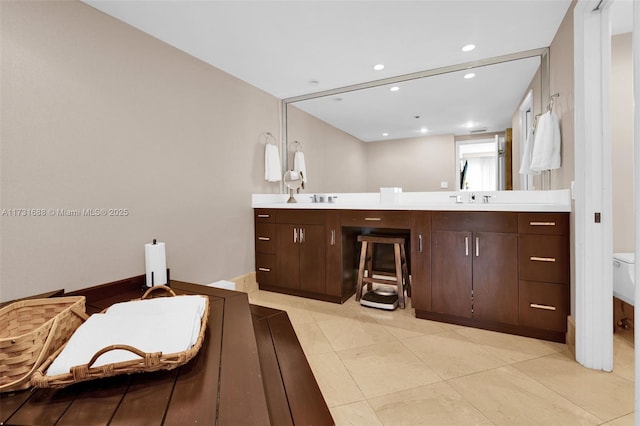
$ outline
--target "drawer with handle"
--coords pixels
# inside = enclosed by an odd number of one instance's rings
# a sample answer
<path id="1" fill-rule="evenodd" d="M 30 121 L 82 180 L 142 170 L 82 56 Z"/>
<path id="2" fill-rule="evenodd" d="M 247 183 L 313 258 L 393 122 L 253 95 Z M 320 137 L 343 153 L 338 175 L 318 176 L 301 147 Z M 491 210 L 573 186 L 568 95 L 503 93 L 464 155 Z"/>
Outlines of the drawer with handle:
<path id="1" fill-rule="evenodd" d="M 266 285 L 276 285 L 276 256 L 271 254 L 267 254 L 257 253 L 256 256 L 256 280 L 259 284 Z"/>
<path id="2" fill-rule="evenodd" d="M 569 235 L 569 213 L 518 213 L 518 233 L 523 234 L 560 235 Z"/>
<path id="3" fill-rule="evenodd" d="M 341 225 L 347 227 L 360 227 L 383 228 L 411 229 L 411 215 L 409 211 L 370 210 L 346 210 L 341 212 Z"/>
<path id="4" fill-rule="evenodd" d="M 276 225 L 272 223 L 256 223 L 255 232 L 255 248 L 257 253 L 263 253 L 276 254 L 275 234 L 276 236 Z"/>
<path id="5" fill-rule="evenodd" d="M 254 209 L 254 218 L 256 223 L 275 223 L 275 211 L 271 209 Z"/>
<path id="6" fill-rule="evenodd" d="M 566 331 L 566 326 L 569 303 L 569 291 L 568 286 L 550 283 L 524 281 L 520 281 L 519 286 L 519 323 L 524 326 L 561 332 Z"/>
<path id="7" fill-rule="evenodd" d="M 546 236 L 532 235 L 519 235 L 519 275 L 521 280 L 550 282 L 567 284 L 569 281 L 569 242 L 567 236 L 558 236 L 550 235 Z"/>

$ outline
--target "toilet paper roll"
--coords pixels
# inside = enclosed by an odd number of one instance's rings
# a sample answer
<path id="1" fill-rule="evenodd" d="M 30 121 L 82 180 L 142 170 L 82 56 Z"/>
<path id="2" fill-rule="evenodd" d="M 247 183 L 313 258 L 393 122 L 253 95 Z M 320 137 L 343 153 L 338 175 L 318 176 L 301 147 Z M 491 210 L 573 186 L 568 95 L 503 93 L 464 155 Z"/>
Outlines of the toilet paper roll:
<path id="1" fill-rule="evenodd" d="M 159 242 L 155 244 L 149 243 L 145 245 L 145 259 L 146 281 L 147 288 L 157 285 L 163 285 L 167 284 L 166 258 L 165 247 L 165 243 Z"/>

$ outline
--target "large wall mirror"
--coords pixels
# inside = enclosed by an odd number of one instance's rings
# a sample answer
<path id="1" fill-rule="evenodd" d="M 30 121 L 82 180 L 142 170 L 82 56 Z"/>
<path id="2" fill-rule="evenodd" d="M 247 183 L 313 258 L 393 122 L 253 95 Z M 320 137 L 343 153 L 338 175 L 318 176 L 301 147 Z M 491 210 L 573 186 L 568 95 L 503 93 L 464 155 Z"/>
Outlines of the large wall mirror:
<path id="1" fill-rule="evenodd" d="M 297 138 L 308 138 L 299 142 L 303 145 L 325 144 L 328 150 L 333 140 L 318 140 L 298 123 L 302 116 L 312 117 L 334 128 L 363 147 L 345 153 L 358 173 L 364 191 L 374 191 L 383 186 L 400 186 L 410 191 L 484 189 L 488 190 L 521 188 L 518 170 L 522 129 L 527 125 L 520 122 L 539 114 L 549 98 L 548 47 L 384 79 L 282 100 L 283 144 L 284 152 L 289 154 Z M 497 171 L 491 177 L 485 173 L 483 179 L 497 183 L 494 187 L 470 188 L 470 183 L 464 180 L 465 165 L 489 163 L 479 159 L 494 155 L 497 163 L 490 167 Z M 338 180 L 327 179 L 325 188 L 320 182 L 313 192 L 351 192 L 352 186 L 342 187 Z M 334 152 L 334 166 L 345 169 L 344 176 L 348 175 L 344 160 Z M 355 164 L 355 155 L 363 156 L 363 164 Z M 292 166 L 290 156 L 285 154 L 284 165 Z M 527 110 L 521 110 L 526 99 L 531 103 Z M 511 136 L 513 147 L 505 145 Z M 512 129 L 512 135 L 505 135 L 506 129 Z M 510 181 L 508 188 L 504 187 L 504 181 Z M 478 185 L 478 177 L 471 184 Z"/>

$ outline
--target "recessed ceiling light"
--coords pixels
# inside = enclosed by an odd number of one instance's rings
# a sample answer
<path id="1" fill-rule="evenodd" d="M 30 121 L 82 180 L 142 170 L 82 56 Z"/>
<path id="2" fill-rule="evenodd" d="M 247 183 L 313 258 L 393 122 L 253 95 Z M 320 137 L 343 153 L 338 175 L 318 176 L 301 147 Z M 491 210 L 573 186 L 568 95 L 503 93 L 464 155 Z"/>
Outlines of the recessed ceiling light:
<path id="1" fill-rule="evenodd" d="M 384 69 L 384 64 L 378 64 L 374 65 L 373 69 L 377 71 Z"/>
<path id="2" fill-rule="evenodd" d="M 399 90 L 400 88 L 398 86 L 394 86 L 390 88 L 390 91 L 394 92 Z"/>
<path id="3" fill-rule="evenodd" d="M 472 128 L 478 125 L 479 124 L 471 121 L 468 122 L 462 125 L 462 127 L 468 128 Z"/>
<path id="4" fill-rule="evenodd" d="M 335 99 L 334 97 L 334 101 L 338 102 L 343 100 L 344 99 L 340 97 L 336 97 Z"/>
<path id="5" fill-rule="evenodd" d="M 319 81 L 317 80 L 310 80 L 309 83 L 311 85 L 318 85 L 319 83 Z"/>
<path id="6" fill-rule="evenodd" d="M 471 79 L 475 77 L 475 73 L 468 73 L 464 75 L 464 78 L 467 79 Z"/>
<path id="7" fill-rule="evenodd" d="M 461 50 L 464 52 L 468 52 L 474 50 L 476 46 L 473 44 L 470 44 L 463 46 Z"/>
<path id="8" fill-rule="evenodd" d="M 387 136 L 390 134 L 388 133 L 384 132 L 386 133 L 382 133 L 382 136 Z"/>
<path id="9" fill-rule="evenodd" d="M 428 129 L 425 127 L 424 127 L 420 129 L 420 132 L 423 133 L 423 134 L 428 132 Z"/>

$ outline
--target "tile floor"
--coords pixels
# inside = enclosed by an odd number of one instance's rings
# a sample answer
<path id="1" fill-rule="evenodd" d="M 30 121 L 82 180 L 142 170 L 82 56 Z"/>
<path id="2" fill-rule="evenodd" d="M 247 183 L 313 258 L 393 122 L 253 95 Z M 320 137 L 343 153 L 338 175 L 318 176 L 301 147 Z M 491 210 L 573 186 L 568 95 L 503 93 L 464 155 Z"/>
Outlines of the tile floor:
<path id="1" fill-rule="evenodd" d="M 591 370 L 578 365 L 565 345 L 561 344 L 414 318 L 412 307 L 391 312 L 362 307 L 352 298 L 342 305 L 257 290 L 249 294 L 251 303 L 286 310 L 294 327 L 327 403 L 337 424 L 362 426 L 387 425 L 634 425 L 634 345 L 618 333 L 614 339 L 615 366 L 612 373 Z"/>

